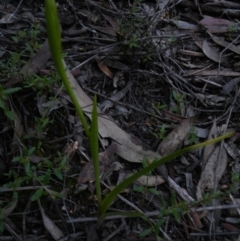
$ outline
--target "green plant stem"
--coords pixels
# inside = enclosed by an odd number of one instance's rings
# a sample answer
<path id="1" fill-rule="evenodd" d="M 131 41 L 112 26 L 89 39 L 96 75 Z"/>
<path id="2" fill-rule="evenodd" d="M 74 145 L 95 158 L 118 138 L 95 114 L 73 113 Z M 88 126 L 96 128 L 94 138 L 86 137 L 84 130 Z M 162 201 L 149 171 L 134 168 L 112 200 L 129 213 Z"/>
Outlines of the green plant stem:
<path id="1" fill-rule="evenodd" d="M 90 133 L 86 119 L 80 106 L 76 97 L 68 80 L 62 60 L 61 34 L 59 26 L 60 26 L 55 0 L 45 0 L 45 12 L 47 31 L 48 39 L 50 48 L 56 69 L 57 69 L 58 73 L 61 78 L 66 89 L 75 107 L 80 119 L 82 123 L 86 134 L 89 139 L 90 137 Z"/>
<path id="2" fill-rule="evenodd" d="M 126 179 L 114 188 L 106 197 L 103 201 L 101 207 L 100 206 L 99 218 L 102 219 L 102 215 L 104 215 L 108 208 L 119 193 L 126 188 L 135 181 L 142 176 L 145 175 L 153 170 L 159 166 L 160 166 L 167 162 L 172 160 L 181 155 L 185 153 L 199 148 L 208 145 L 218 142 L 233 135 L 233 132 L 230 132 L 214 139 L 210 140 L 179 150 L 172 153 L 160 159 L 154 161 L 149 165 Z"/>

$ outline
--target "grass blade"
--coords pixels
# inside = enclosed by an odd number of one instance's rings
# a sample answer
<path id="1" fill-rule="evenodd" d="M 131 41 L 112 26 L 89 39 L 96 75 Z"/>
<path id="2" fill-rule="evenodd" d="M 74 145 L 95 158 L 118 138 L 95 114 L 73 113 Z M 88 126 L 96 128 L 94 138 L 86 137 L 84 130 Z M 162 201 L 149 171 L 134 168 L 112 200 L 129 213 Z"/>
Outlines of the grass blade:
<path id="1" fill-rule="evenodd" d="M 176 157 L 180 156 L 185 153 L 199 148 L 208 145 L 218 142 L 233 135 L 233 131 L 228 133 L 214 139 L 210 140 L 179 150 L 176 151 L 160 159 L 154 161 L 149 165 L 126 179 L 112 190 L 106 197 L 103 201 L 100 209 L 99 216 L 101 220 L 102 216 L 103 215 L 104 215 L 108 208 L 112 203 L 118 194 L 143 175 L 145 175 L 149 172 L 153 170 L 157 167 L 176 158 Z"/>
<path id="2" fill-rule="evenodd" d="M 60 27 L 59 29 L 60 24 L 58 16 L 57 11 L 55 0 L 45 0 L 45 12 L 47 31 L 49 45 L 54 63 L 57 71 L 62 80 L 65 87 L 75 107 L 80 119 L 82 123 L 86 134 L 88 138 L 90 137 L 90 133 L 86 119 L 74 93 L 70 84 L 68 80 L 62 60 L 62 55 L 61 36 Z"/>

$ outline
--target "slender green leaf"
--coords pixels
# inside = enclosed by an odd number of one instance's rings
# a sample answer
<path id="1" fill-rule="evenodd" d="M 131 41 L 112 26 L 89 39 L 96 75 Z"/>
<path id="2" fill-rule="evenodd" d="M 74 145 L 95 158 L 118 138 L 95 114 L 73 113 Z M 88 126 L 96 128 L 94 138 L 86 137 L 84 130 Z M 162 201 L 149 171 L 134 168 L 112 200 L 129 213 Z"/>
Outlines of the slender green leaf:
<path id="1" fill-rule="evenodd" d="M 137 186 L 133 188 L 134 191 L 144 193 L 145 192 L 145 188 L 141 186 Z"/>
<path id="2" fill-rule="evenodd" d="M 159 195 L 159 191 L 154 188 L 151 188 L 147 190 L 149 191 L 149 192 L 156 195 Z"/>
<path id="3" fill-rule="evenodd" d="M 45 15 L 46 21 L 47 31 L 49 46 L 51 51 L 55 66 L 71 99 L 75 107 L 80 119 L 82 123 L 86 134 L 89 139 L 90 137 L 90 133 L 86 119 L 80 106 L 76 97 L 68 80 L 62 60 L 62 52 L 61 39 L 60 24 L 58 16 L 57 11 L 55 0 L 45 0 Z"/>
<path id="4" fill-rule="evenodd" d="M 53 162 L 50 161 L 46 159 L 44 162 L 45 162 L 48 168 L 53 168 Z"/>
<path id="5" fill-rule="evenodd" d="M 28 151 L 28 155 L 31 156 L 29 155 L 33 155 L 34 151 L 35 153 L 36 147 L 31 147 Z"/>
<path id="6" fill-rule="evenodd" d="M 39 199 L 43 194 L 44 189 L 43 188 L 42 186 L 41 188 L 40 188 L 35 192 L 31 198 L 31 201 L 35 201 Z"/>
<path id="7" fill-rule="evenodd" d="M 24 164 L 24 166 L 25 172 L 27 176 L 30 175 L 31 171 L 30 173 L 30 161 L 27 159 Z"/>
<path id="8" fill-rule="evenodd" d="M 2 93 L 7 94 L 11 94 L 16 92 L 22 89 L 20 87 L 16 87 L 14 88 L 4 89 L 2 92 Z"/>
<path id="9" fill-rule="evenodd" d="M 155 226 L 156 230 L 160 230 L 158 229 L 165 223 L 166 219 L 167 218 L 160 218 L 156 223 L 156 224 Z"/>
<path id="10" fill-rule="evenodd" d="M 144 231 L 140 233 L 140 237 L 142 238 L 145 237 L 151 233 L 152 233 L 152 229 L 145 229 Z"/>
<path id="11" fill-rule="evenodd" d="M 13 112 L 11 111 L 6 110 L 5 113 L 8 118 L 13 121 L 15 120 L 15 116 Z"/>
<path id="12" fill-rule="evenodd" d="M 181 220 L 180 215 L 181 213 L 183 215 L 184 214 L 184 210 L 180 208 L 173 208 L 172 211 L 172 213 L 175 219 L 179 224 Z"/>
<path id="13" fill-rule="evenodd" d="M 174 190 L 173 192 L 172 190 L 171 195 L 170 201 L 171 199 L 171 204 L 173 207 L 176 203 L 176 194 Z"/>
<path id="14" fill-rule="evenodd" d="M 0 97 L 0 108 L 5 109 L 5 103 Z"/>
<path id="15" fill-rule="evenodd" d="M 53 170 L 56 177 L 60 179 L 61 180 L 63 180 L 63 176 L 60 170 L 56 168 L 53 169 Z"/>
<path id="16" fill-rule="evenodd" d="M 218 142 L 233 135 L 233 132 L 230 132 L 214 139 L 210 140 L 179 150 L 176 151 L 160 159 L 154 161 L 146 167 L 140 170 L 139 172 L 135 173 L 131 176 L 126 179 L 112 190 L 106 197 L 103 201 L 101 207 L 100 206 L 99 217 L 100 217 L 106 212 L 108 208 L 119 193 L 123 190 L 140 177 L 160 166 L 167 162 L 168 162 L 185 153 L 199 148 L 208 145 Z"/>
<path id="17" fill-rule="evenodd" d="M 45 173 L 43 183 L 45 185 L 49 184 L 49 183 L 51 176 L 51 171 L 49 168 Z"/>
<path id="18" fill-rule="evenodd" d="M 148 217 L 143 215 L 143 216 L 140 217 L 145 221 L 150 222 L 149 218 Z"/>

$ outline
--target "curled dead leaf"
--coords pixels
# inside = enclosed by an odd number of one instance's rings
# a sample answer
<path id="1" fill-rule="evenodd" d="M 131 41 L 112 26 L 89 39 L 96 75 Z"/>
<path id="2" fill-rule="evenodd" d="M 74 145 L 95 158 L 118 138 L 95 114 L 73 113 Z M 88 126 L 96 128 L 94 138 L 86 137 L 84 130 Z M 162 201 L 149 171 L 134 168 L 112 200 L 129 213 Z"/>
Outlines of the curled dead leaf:
<path id="1" fill-rule="evenodd" d="M 113 74 L 112 72 L 104 62 L 97 58 L 95 58 L 96 62 L 97 62 L 98 66 L 104 74 L 108 76 L 108 77 L 112 79 L 113 78 Z"/>

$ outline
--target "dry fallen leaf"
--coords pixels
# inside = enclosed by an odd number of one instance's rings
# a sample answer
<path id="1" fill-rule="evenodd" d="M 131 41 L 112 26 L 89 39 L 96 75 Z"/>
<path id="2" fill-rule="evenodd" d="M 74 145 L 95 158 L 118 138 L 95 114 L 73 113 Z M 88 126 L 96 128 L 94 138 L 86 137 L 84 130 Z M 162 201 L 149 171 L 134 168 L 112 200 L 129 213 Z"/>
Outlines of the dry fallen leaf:
<path id="1" fill-rule="evenodd" d="M 112 79 L 113 78 L 113 74 L 112 72 L 104 62 L 104 61 L 99 60 L 101 59 L 95 58 L 96 62 L 97 62 L 98 66 L 102 71 L 102 72 L 110 78 Z"/>
<path id="2" fill-rule="evenodd" d="M 222 56 L 220 59 L 220 53 L 218 52 L 217 51 L 212 45 L 211 47 L 211 43 L 208 41 L 204 40 L 203 42 L 202 49 L 205 55 L 210 59 L 218 63 L 221 62 L 226 61 Z"/>
<path id="3" fill-rule="evenodd" d="M 240 82 L 240 77 L 239 77 L 232 79 L 226 83 L 223 87 L 223 94 L 228 95 L 230 94 L 233 89 L 235 89 L 236 85 Z"/>
<path id="4" fill-rule="evenodd" d="M 225 104 L 227 100 L 228 99 L 224 96 L 214 95 L 208 95 L 200 93 L 196 93 L 195 96 L 201 100 L 202 102 L 206 102 L 206 104 L 213 106 L 221 106 L 225 105 Z"/>
<path id="5" fill-rule="evenodd" d="M 203 193 L 205 193 L 207 189 L 208 190 L 214 190 L 218 185 L 219 181 L 224 173 L 227 166 L 227 154 L 225 148 L 221 148 L 220 146 L 217 146 L 208 159 L 207 163 L 202 171 L 200 179 L 198 183 L 197 188 L 196 195 L 198 200 L 201 200 L 203 197 Z"/>
<path id="6" fill-rule="evenodd" d="M 69 143 L 66 144 L 63 151 L 63 155 L 66 156 L 67 160 L 67 161 L 71 161 L 74 155 L 78 148 L 78 143 L 76 140 L 75 142 Z"/>
<path id="7" fill-rule="evenodd" d="M 98 16 L 90 11 L 89 11 L 86 9 L 78 9 L 78 14 L 82 15 L 82 16 L 86 17 L 91 21 L 94 23 L 97 23 L 95 22 L 99 21 L 99 16 Z"/>
<path id="8" fill-rule="evenodd" d="M 177 150 L 188 134 L 193 124 L 196 120 L 196 117 L 190 117 L 190 118 L 183 120 L 183 122 L 175 128 L 174 127 L 173 131 L 168 134 L 166 138 L 160 144 L 158 148 L 158 152 L 162 155 L 167 155 Z"/>
<path id="9" fill-rule="evenodd" d="M 143 175 L 134 182 L 134 183 L 147 187 L 145 186 L 150 187 L 151 187 L 159 185 L 165 182 L 165 181 L 161 176 L 157 175 L 156 176 L 154 175 L 149 176 Z M 127 178 L 134 174 L 135 173 L 128 173 L 125 178 Z"/>
<path id="10" fill-rule="evenodd" d="M 143 150 L 142 146 L 135 145 L 131 140 L 131 136 L 114 123 L 114 122 L 110 117 L 106 118 L 101 116 L 102 112 L 98 107 L 98 114 L 99 112 L 98 121 L 99 133 L 102 138 L 111 138 L 116 141 L 117 145 L 117 149 L 116 154 L 126 160 L 130 162 L 140 162 L 145 157 L 151 161 L 161 158 L 161 155 L 155 152 Z M 81 107 L 85 106 L 83 110 L 88 117 L 91 118 L 92 105 L 93 103 L 92 101 L 81 88 L 76 80 L 73 76 L 70 71 L 66 71 L 69 81 Z"/>
<path id="11" fill-rule="evenodd" d="M 217 37 L 209 33 L 209 34 L 214 42 L 217 44 L 219 44 L 219 45 L 224 47 L 238 54 L 240 54 L 240 47 L 239 47 L 232 42 L 231 43 L 226 41 L 224 37 Z"/>
<path id="12" fill-rule="evenodd" d="M 107 15 L 103 14 L 102 15 L 111 25 L 115 32 L 119 31 L 120 28 L 118 23 L 116 22 L 118 21 L 116 21 L 111 17 Z"/>
<path id="13" fill-rule="evenodd" d="M 107 167 L 111 164 L 113 157 L 116 152 L 117 148 L 117 144 L 116 143 L 112 143 L 102 154 L 99 159 L 100 173 L 101 174 L 104 172 Z M 84 166 L 79 174 L 77 184 L 80 185 L 84 183 L 93 181 L 94 179 L 94 171 L 93 162 L 91 161 Z"/>
<path id="14" fill-rule="evenodd" d="M 48 232 L 49 232 L 54 240 L 59 240 L 59 239 L 64 237 L 64 234 L 63 233 L 58 227 L 46 214 L 43 208 L 42 207 L 40 200 L 38 200 L 38 205 L 41 212 L 43 222 L 44 226 Z"/>
<path id="15" fill-rule="evenodd" d="M 129 81 L 125 87 L 116 93 L 110 98 L 112 100 L 106 100 L 101 103 L 100 108 L 102 110 L 105 112 L 108 109 L 114 106 L 115 103 L 113 102 L 119 101 L 125 96 L 130 89 L 133 83 L 132 81 Z"/>
<path id="16" fill-rule="evenodd" d="M 209 16 L 204 16 L 204 18 L 200 21 L 199 22 L 200 25 L 204 27 L 211 33 L 223 33 L 228 32 L 230 27 L 236 25 L 236 23 L 228 20 L 223 19 L 213 18 Z"/>

